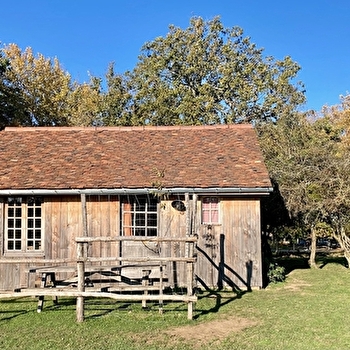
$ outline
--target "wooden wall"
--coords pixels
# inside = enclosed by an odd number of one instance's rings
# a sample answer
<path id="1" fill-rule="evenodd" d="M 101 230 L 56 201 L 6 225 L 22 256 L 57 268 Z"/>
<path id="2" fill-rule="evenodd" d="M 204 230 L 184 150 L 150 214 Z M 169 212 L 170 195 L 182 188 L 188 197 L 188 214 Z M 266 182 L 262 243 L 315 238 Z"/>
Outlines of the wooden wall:
<path id="1" fill-rule="evenodd" d="M 192 220 L 192 224 L 199 239 L 197 253 L 198 260 L 195 271 L 198 279 L 198 286 L 239 288 L 262 287 L 261 237 L 260 216 L 260 199 L 220 198 L 220 225 L 201 225 L 201 210 L 200 197 L 196 204 L 195 216 Z M 44 207 L 45 223 L 45 258 L 49 259 L 62 258 L 75 261 L 76 257 L 76 249 L 75 236 L 82 236 L 83 230 L 82 208 L 80 196 L 61 196 L 45 197 Z M 88 236 L 118 236 L 120 232 L 120 208 L 118 196 L 86 196 Z M 100 257 L 119 256 L 121 252 L 125 255 L 140 254 L 146 256 L 178 257 L 186 255 L 185 245 L 181 243 L 169 243 L 161 247 L 143 245 L 136 248 L 129 246 L 122 247 L 115 243 L 103 242 L 105 243 L 93 243 L 89 248 L 89 256 Z M 181 212 L 173 208 L 171 204 L 173 199 L 163 200 L 159 207 L 159 236 L 164 237 L 186 237 L 189 212 Z M 27 266 L 16 264 L 0 264 L 0 290 L 12 289 L 26 286 L 28 282 Z M 180 263 L 167 263 L 165 267 L 166 276 L 170 284 L 175 287 L 185 284 L 185 266 Z M 3 258 L 3 203 L 0 202 L 0 238 L 1 258 Z M 57 278 L 65 278 L 69 275 L 62 274 Z M 190 200 L 189 207 L 193 209 L 193 204 Z"/>
<path id="2" fill-rule="evenodd" d="M 68 259 L 72 261 L 76 261 L 76 248 L 75 237 L 83 236 L 83 229 L 82 206 L 80 196 L 71 196 L 69 197 L 53 197 L 51 201 L 46 200 L 45 207 L 46 216 L 45 221 L 47 223 L 45 235 L 47 240 L 45 245 L 48 253 L 48 258 L 61 258 Z M 118 236 L 120 231 L 119 208 L 119 202 L 117 196 L 86 196 L 87 225 L 87 235 L 92 237 L 101 236 Z M 118 243 L 101 242 L 89 244 L 88 251 L 88 256 L 98 257 L 119 256 L 119 247 Z M 57 278 L 65 278 L 66 276 L 62 275 Z"/>
<path id="3" fill-rule="evenodd" d="M 167 200 L 163 200 L 160 210 L 159 231 L 159 236 L 173 238 L 177 237 L 186 237 L 186 212 L 179 211 L 173 208 L 171 204 L 173 200 L 178 200 L 178 198 L 172 198 Z M 167 263 L 165 272 L 169 283 L 172 288 L 186 285 L 186 267 L 184 263 L 178 262 Z M 174 242 L 162 246 L 161 257 L 184 257 L 186 253 L 186 247 L 184 243 Z"/>
<path id="4" fill-rule="evenodd" d="M 220 198 L 220 220 L 221 224 L 215 225 L 199 225 L 198 236 L 199 234 L 198 249 L 198 259 L 196 267 L 196 271 L 199 285 L 211 287 L 239 289 L 245 290 L 255 287 L 262 287 L 262 267 L 261 246 L 260 199 L 246 199 L 241 198 Z"/>
<path id="5" fill-rule="evenodd" d="M 247 198 L 238 197 L 234 198 L 220 198 L 219 204 L 220 218 L 220 224 L 214 225 L 207 225 L 201 224 L 201 206 L 200 197 L 197 202 L 196 215 L 194 222 L 195 232 L 198 236 L 196 273 L 198 286 L 212 288 L 229 288 L 246 290 L 255 287 L 262 287 L 261 227 L 260 200 L 256 198 Z M 161 214 L 160 235 L 168 237 L 186 237 L 186 223 L 187 213 L 176 211 L 171 205 L 171 201 L 165 201 Z M 173 278 L 178 283 L 183 283 L 184 274 L 183 272 L 184 266 L 174 266 L 168 269 L 170 282 Z M 162 255 L 175 256 L 181 254 L 185 247 L 174 246 Z M 171 269 L 176 267 L 177 275 Z M 193 208 L 193 203 L 190 203 L 190 208 Z"/>
<path id="6" fill-rule="evenodd" d="M 82 215 L 82 208 L 80 196 L 61 196 L 45 197 L 43 206 L 44 220 L 45 225 L 44 230 L 44 256 L 38 256 L 38 259 L 42 258 L 51 259 L 66 259 L 72 261 L 73 266 L 76 259 L 76 248 L 75 237 L 82 236 L 83 232 Z M 119 202 L 117 196 L 87 196 L 87 219 L 88 235 L 95 236 L 114 236 L 119 235 L 120 230 L 119 213 Z M 27 287 L 28 283 L 28 273 L 26 272 L 30 266 L 39 266 L 43 265 L 34 263 L 29 265 L 19 264 L 0 264 L 0 290 L 5 290 L 23 287 Z M 118 256 L 119 252 L 119 245 L 115 243 L 102 242 L 104 243 L 95 243 L 89 247 L 89 255 L 99 257 Z M 2 224 L 4 205 L 0 202 L 0 240 L 3 245 L 3 233 L 4 225 Z M 66 273 L 60 273 L 56 278 L 61 279 L 71 277 Z M 3 258 L 3 249 L 1 249 L 1 258 Z M 32 260 L 36 257 L 28 255 Z M 24 256 L 18 256 L 19 259 Z"/>

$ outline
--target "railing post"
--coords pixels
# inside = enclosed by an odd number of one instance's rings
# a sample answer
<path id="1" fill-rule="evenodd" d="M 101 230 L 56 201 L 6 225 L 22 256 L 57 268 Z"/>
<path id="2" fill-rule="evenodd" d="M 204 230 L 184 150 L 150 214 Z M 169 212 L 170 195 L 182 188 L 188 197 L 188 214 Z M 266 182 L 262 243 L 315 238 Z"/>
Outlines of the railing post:
<path id="1" fill-rule="evenodd" d="M 161 261 L 160 264 L 160 272 L 159 289 L 159 294 L 160 298 L 159 303 L 159 313 L 162 314 L 163 314 L 163 266 Z"/>
<path id="2" fill-rule="evenodd" d="M 193 294 L 193 262 L 187 262 L 187 294 L 188 296 L 192 296 Z M 193 303 L 192 301 L 188 301 L 188 319 L 191 320 L 193 319 Z"/>
<path id="3" fill-rule="evenodd" d="M 77 270 L 78 278 L 77 289 L 80 293 L 85 291 L 85 269 L 84 254 L 85 256 L 84 249 L 85 242 L 81 242 L 77 243 Z M 77 322 L 83 322 L 84 320 L 84 298 L 83 296 L 79 296 L 77 297 L 76 306 L 76 314 Z"/>

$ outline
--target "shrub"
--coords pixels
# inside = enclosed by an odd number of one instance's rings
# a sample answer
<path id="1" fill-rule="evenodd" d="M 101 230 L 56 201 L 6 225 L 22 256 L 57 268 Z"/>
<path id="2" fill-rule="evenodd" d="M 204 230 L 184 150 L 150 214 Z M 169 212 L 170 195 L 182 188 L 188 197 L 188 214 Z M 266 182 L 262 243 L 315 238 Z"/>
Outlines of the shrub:
<path id="1" fill-rule="evenodd" d="M 268 278 L 270 283 L 274 283 L 281 282 L 285 281 L 286 276 L 284 267 L 280 266 L 276 263 L 270 263 L 268 273 Z"/>

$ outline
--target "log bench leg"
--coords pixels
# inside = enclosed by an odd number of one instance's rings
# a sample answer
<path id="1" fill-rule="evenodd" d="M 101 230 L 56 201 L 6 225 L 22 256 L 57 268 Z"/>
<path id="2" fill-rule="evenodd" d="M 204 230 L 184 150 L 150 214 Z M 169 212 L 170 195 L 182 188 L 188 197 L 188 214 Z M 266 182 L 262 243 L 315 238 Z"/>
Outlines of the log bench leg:
<path id="1" fill-rule="evenodd" d="M 40 288 L 46 288 L 47 286 L 47 280 L 50 275 L 50 280 L 54 287 L 55 285 L 55 273 L 53 272 L 47 272 L 49 273 L 43 272 L 45 273 L 42 273 Z M 37 312 L 39 313 L 42 311 L 44 303 L 44 296 L 39 296 L 37 308 Z M 57 296 L 53 296 L 53 301 L 55 305 L 59 302 L 58 301 Z"/>
<path id="2" fill-rule="evenodd" d="M 148 269 L 146 270 L 142 270 L 142 286 L 147 287 L 149 284 L 149 276 L 151 272 L 152 271 Z M 146 308 L 147 306 L 147 302 L 145 298 L 143 301 L 142 299 L 142 308 Z M 148 292 L 145 288 L 144 293 L 145 296 L 146 294 L 147 296 Z"/>

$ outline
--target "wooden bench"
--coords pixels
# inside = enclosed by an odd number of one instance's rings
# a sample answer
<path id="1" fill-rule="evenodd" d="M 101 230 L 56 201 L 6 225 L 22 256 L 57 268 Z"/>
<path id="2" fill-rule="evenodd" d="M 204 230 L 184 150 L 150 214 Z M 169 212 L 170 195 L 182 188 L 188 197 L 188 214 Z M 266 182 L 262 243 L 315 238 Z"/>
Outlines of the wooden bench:
<path id="1" fill-rule="evenodd" d="M 130 284 L 124 283 L 120 280 L 118 285 L 105 284 L 101 283 L 101 286 L 96 288 L 91 284 L 88 281 L 85 286 L 86 290 L 93 292 L 108 292 L 112 293 L 121 292 L 134 292 L 138 291 L 143 292 L 144 295 L 148 295 L 148 291 L 158 291 L 162 294 L 163 284 L 162 267 L 161 269 L 159 286 L 150 285 L 150 280 L 151 268 L 146 268 L 142 270 L 141 283 Z M 56 279 L 56 273 L 65 272 L 76 273 L 77 270 L 75 266 L 42 266 L 38 267 L 32 267 L 28 269 L 29 274 L 40 274 L 40 289 L 51 288 L 53 293 L 55 288 L 62 290 L 77 287 L 74 283 L 75 279 L 70 279 L 66 285 L 64 282 L 58 282 Z M 94 273 L 109 271 L 115 273 L 115 276 L 121 276 L 121 270 L 127 268 L 131 267 L 133 268 L 142 266 L 128 265 L 119 265 L 117 266 L 86 266 L 85 273 L 89 276 Z M 37 311 L 39 314 L 42 310 L 44 305 L 44 294 L 39 293 Z M 54 305 L 58 303 L 58 299 L 57 296 L 53 296 Z M 146 309 L 146 300 L 142 300 L 142 307 Z M 49 294 L 52 295 L 51 291 Z"/>

